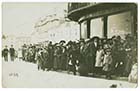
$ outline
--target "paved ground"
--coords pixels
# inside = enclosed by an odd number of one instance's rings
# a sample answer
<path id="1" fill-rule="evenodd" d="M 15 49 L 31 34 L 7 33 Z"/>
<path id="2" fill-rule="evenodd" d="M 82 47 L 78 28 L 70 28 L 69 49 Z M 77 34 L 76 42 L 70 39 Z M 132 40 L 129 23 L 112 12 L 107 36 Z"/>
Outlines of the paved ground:
<path id="1" fill-rule="evenodd" d="M 58 72 L 50 71 L 41 71 L 43 70 L 38 71 L 37 69 L 37 65 L 32 63 L 28 63 L 23 61 L 16 60 L 15 62 L 4 62 L 3 60 L 3 76 L 2 81 L 3 87 L 12 87 L 12 88 L 16 87 L 16 88 L 20 87 L 24 88 L 104 88 L 109 87 L 113 84 L 115 84 L 118 86 L 116 87 L 130 88 L 138 86 L 136 85 L 138 84 L 131 83 L 124 81 L 110 80 L 95 78 L 87 77 L 75 76 Z"/>

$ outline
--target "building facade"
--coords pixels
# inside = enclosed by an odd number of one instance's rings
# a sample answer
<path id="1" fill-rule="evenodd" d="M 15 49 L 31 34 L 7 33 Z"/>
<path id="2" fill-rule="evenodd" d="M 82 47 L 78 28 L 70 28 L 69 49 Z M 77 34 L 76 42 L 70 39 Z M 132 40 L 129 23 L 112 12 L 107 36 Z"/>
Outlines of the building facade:
<path id="1" fill-rule="evenodd" d="M 53 43 L 57 43 L 61 41 L 61 40 L 65 40 L 66 42 L 72 40 L 78 40 L 80 38 L 79 29 L 79 24 L 77 22 L 71 21 L 68 19 L 68 20 L 63 17 L 58 17 L 55 15 L 51 15 L 54 17 L 49 17 L 40 19 L 39 22 L 37 22 L 35 26 L 35 30 L 32 34 L 32 42 L 35 43 L 43 42 L 48 41 L 52 41 Z"/>
<path id="2" fill-rule="evenodd" d="M 126 34 L 133 34 L 133 35 L 137 34 L 137 4 L 135 3 L 69 3 L 68 6 L 68 18 L 79 23 L 80 27 L 80 38 L 84 38 L 85 39 L 90 38 L 94 36 L 97 36 L 103 38 L 110 38 L 115 35 L 120 35 L 123 39 Z"/>

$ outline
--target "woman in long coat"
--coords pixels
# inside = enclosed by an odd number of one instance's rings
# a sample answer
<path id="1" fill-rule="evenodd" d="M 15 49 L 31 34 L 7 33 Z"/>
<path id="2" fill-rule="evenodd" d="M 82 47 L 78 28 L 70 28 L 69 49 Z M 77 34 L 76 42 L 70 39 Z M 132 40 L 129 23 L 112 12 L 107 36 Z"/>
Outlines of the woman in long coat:
<path id="1" fill-rule="evenodd" d="M 42 65 L 43 63 L 42 67 L 43 65 L 42 69 L 45 70 L 46 67 L 48 71 L 50 65 L 49 61 L 49 57 L 48 48 L 47 47 L 43 49 L 43 53 L 42 54 L 43 60 Z"/>
<path id="2" fill-rule="evenodd" d="M 56 46 L 54 50 L 54 61 L 53 66 L 54 70 L 56 70 L 60 69 L 60 65 L 59 64 L 61 55 L 60 54 L 60 47 L 58 46 Z"/>
<path id="3" fill-rule="evenodd" d="M 36 58 L 38 66 L 38 70 L 42 69 L 43 65 L 43 61 L 42 50 L 40 48 L 39 50 L 36 54 Z"/>
<path id="4" fill-rule="evenodd" d="M 103 47 L 101 46 L 100 45 L 96 53 L 96 62 L 95 63 L 96 73 L 101 73 L 103 65 L 104 53 Z"/>

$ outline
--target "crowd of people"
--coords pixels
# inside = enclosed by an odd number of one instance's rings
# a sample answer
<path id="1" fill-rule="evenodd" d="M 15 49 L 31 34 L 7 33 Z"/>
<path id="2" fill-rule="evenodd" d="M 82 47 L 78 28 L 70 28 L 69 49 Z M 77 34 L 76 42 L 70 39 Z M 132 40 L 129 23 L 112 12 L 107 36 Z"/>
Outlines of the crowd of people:
<path id="1" fill-rule="evenodd" d="M 104 38 L 94 37 L 88 40 L 80 39 L 78 42 L 74 41 L 70 41 L 66 43 L 66 41 L 62 40 L 58 43 L 52 44 L 51 40 L 47 45 L 40 44 L 36 44 L 32 45 L 33 44 L 28 45 L 24 44 L 21 49 L 22 55 L 22 60 L 28 62 L 36 63 L 38 66 L 38 70 L 42 70 L 47 71 L 51 70 L 56 71 L 62 71 L 73 72 L 74 76 L 78 73 L 82 76 L 88 76 L 91 72 L 93 76 L 98 75 L 102 75 L 102 74 L 106 75 L 107 80 L 113 78 L 110 76 L 114 75 L 119 76 L 124 76 L 128 77 L 131 71 L 133 65 L 137 63 L 137 36 L 133 36 L 129 34 L 125 36 L 125 39 L 123 39 L 119 36 L 112 36 L 114 37 L 108 39 Z M 8 51 L 8 50 L 4 49 L 2 53 L 4 57 Z M 5 58 L 5 61 L 7 61 L 7 58 Z M 13 58 L 10 59 L 13 60 Z"/>

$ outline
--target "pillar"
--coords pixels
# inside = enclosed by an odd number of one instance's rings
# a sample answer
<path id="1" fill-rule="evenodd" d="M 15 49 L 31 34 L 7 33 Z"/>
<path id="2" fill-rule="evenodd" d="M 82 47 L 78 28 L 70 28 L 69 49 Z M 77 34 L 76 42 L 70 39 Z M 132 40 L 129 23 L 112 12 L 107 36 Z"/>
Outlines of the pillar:
<path id="1" fill-rule="evenodd" d="M 108 21 L 107 23 L 108 19 L 108 16 L 104 16 L 103 19 L 103 37 L 106 38 L 107 38 L 107 33 Z"/>

